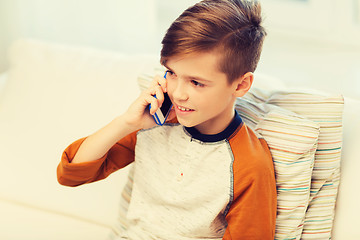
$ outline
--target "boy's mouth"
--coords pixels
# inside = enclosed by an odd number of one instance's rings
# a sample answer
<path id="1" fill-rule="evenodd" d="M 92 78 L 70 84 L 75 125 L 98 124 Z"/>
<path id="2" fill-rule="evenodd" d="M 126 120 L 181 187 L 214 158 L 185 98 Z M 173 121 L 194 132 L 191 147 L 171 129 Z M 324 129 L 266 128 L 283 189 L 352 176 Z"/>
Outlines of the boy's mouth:
<path id="1" fill-rule="evenodd" d="M 176 109 L 180 111 L 181 112 L 190 112 L 195 110 L 193 109 L 187 108 L 185 107 L 176 105 Z"/>
<path id="2" fill-rule="evenodd" d="M 178 106 L 178 109 L 182 111 L 192 111 L 192 109 L 185 108 L 180 106 Z"/>

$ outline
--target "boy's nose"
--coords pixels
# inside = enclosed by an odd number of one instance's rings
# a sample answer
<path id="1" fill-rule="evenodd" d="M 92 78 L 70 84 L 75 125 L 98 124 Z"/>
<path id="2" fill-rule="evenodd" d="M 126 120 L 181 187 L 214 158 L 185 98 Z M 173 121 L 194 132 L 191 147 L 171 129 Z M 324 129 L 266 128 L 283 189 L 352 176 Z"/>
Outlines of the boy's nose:
<path id="1" fill-rule="evenodd" d="M 182 85 L 184 84 L 178 83 L 176 87 L 173 92 L 173 96 L 174 100 L 181 101 L 186 101 L 188 98 L 188 96 L 185 86 Z"/>

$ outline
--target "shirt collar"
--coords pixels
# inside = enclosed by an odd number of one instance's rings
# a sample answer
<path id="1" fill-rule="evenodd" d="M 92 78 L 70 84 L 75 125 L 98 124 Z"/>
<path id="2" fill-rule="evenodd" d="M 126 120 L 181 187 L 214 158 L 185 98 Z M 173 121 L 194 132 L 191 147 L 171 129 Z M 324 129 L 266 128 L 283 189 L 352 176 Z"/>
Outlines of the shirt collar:
<path id="1" fill-rule="evenodd" d="M 236 110 L 235 111 L 235 115 L 233 119 L 226 129 L 219 133 L 211 135 L 203 134 L 202 134 L 194 127 L 185 127 L 185 129 L 191 136 L 193 138 L 203 142 L 216 142 L 224 140 L 229 138 L 233 135 L 240 125 L 242 125 L 242 120 Z"/>

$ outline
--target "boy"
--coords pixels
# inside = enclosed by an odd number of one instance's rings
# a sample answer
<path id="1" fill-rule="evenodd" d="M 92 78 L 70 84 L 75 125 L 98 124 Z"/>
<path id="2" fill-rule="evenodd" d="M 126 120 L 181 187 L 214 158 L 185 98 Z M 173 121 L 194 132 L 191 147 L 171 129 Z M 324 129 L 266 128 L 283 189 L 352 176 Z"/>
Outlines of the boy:
<path id="1" fill-rule="evenodd" d="M 120 239 L 274 239 L 276 212 L 276 186 L 272 158 L 264 140 L 259 138 L 244 124 L 234 108 L 235 99 L 244 95 L 252 85 L 254 71 L 258 62 L 264 38 L 266 34 L 261 25 L 261 12 L 259 3 L 245 0 L 204 0 L 185 11 L 169 28 L 162 42 L 161 62 L 167 69 L 165 78 L 156 77 L 150 88 L 143 92 L 130 106 L 126 112 L 95 133 L 70 145 L 65 151 L 58 167 L 58 181 L 63 185 L 74 186 L 103 179 L 113 172 L 132 163 L 134 167 L 134 179 L 130 203 L 126 218 L 129 227 L 121 234 Z M 166 91 L 174 106 L 169 118 L 173 119 L 162 126 L 156 126 L 152 116 L 163 103 Z"/>

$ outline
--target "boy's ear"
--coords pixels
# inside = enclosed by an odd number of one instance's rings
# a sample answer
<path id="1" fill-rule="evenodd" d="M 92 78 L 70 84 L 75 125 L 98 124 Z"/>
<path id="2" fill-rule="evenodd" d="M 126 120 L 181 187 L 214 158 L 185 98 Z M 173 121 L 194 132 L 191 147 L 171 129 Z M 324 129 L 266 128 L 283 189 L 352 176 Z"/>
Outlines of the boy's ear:
<path id="1" fill-rule="evenodd" d="M 245 95 L 250 89 L 252 85 L 254 76 L 252 72 L 247 72 L 242 76 L 237 79 L 232 83 L 234 83 L 236 88 L 235 93 L 234 93 L 236 97 L 241 97 Z"/>

